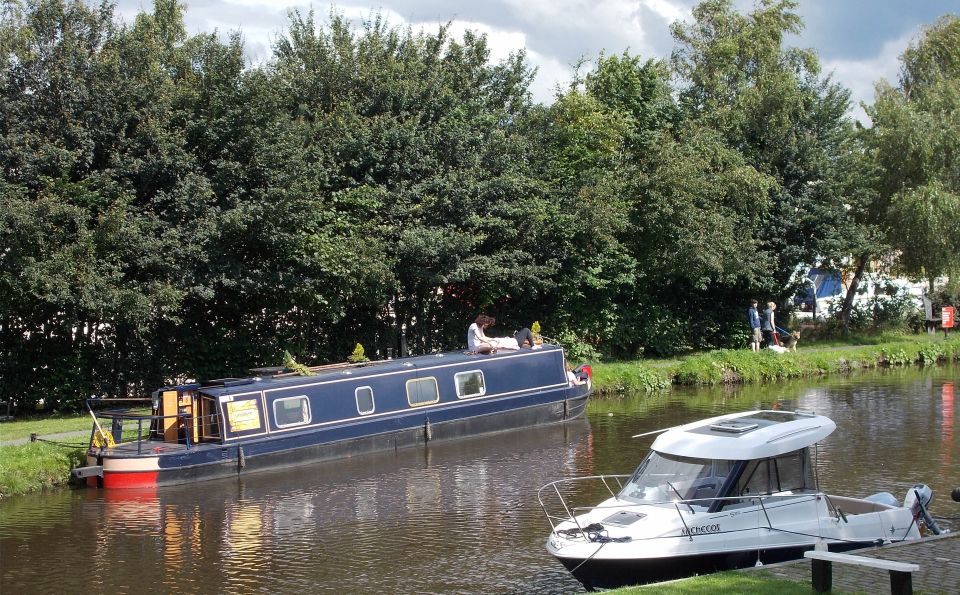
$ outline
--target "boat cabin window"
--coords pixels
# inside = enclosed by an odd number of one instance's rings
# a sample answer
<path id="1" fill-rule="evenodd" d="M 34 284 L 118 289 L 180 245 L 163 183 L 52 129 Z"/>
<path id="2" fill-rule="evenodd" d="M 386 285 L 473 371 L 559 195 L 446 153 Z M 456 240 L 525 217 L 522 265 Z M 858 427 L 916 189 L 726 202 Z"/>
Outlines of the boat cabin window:
<path id="1" fill-rule="evenodd" d="M 692 505 L 707 509 L 710 505 L 710 500 L 696 501 L 716 497 L 734 465 L 734 461 L 703 459 L 671 455 L 651 451 L 618 495 L 619 498 L 638 503 L 670 503 L 680 500 L 688 501 Z"/>
<path id="2" fill-rule="evenodd" d="M 767 495 L 787 492 L 792 493 L 801 493 L 816 490 L 808 449 L 802 449 L 771 458 L 749 461 L 736 484 L 736 495 L 744 496 L 751 495 Z"/>
<path id="3" fill-rule="evenodd" d="M 420 406 L 435 403 L 439 401 L 439 392 L 436 379 L 432 377 L 407 380 L 406 387 L 409 406 Z"/>
<path id="4" fill-rule="evenodd" d="M 355 390 L 355 398 L 359 415 L 366 415 L 374 412 L 375 408 L 373 389 L 370 387 L 360 387 Z"/>
<path id="5" fill-rule="evenodd" d="M 311 419 L 309 401 L 306 396 L 296 396 L 294 397 L 284 398 L 274 401 L 273 406 L 276 425 L 281 428 L 303 425 L 309 423 Z"/>
<path id="6" fill-rule="evenodd" d="M 479 369 L 474 371 L 463 372 L 455 374 L 456 389 L 458 398 L 467 398 L 485 395 L 485 384 L 483 374 Z"/>
<path id="7" fill-rule="evenodd" d="M 784 496 L 807 494 L 817 491 L 809 449 L 806 448 L 770 458 L 746 461 L 742 472 L 731 490 L 731 496 L 767 496 L 771 495 Z M 748 498 L 725 501 L 722 509 L 728 509 L 752 506 L 757 503 Z"/>

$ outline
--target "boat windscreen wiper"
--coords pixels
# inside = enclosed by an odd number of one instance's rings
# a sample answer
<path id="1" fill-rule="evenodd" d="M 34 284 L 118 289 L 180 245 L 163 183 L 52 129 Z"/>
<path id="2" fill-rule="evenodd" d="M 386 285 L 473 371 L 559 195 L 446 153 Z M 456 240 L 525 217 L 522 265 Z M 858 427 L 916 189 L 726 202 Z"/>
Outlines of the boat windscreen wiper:
<path id="1" fill-rule="evenodd" d="M 695 511 L 689 503 L 685 502 L 683 497 L 670 481 L 665 480 L 666 484 L 671 488 L 678 497 L 680 501 L 685 504 L 692 514 L 695 514 Z"/>

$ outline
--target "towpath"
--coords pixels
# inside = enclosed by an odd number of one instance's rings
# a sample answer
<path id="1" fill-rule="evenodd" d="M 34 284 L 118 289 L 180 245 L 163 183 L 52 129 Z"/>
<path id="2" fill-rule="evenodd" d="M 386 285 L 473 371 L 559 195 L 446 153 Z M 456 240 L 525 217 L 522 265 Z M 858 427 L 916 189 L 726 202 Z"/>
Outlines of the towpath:
<path id="1" fill-rule="evenodd" d="M 901 562 L 919 564 L 919 571 L 913 573 L 912 581 L 914 590 L 929 593 L 955 594 L 960 592 L 960 532 L 912 541 L 908 541 L 877 548 L 869 548 L 848 553 L 863 556 Z M 832 564 L 833 589 L 853 593 L 890 593 L 889 572 L 843 564 Z M 811 561 L 807 559 L 747 569 L 743 572 L 756 572 L 771 577 L 811 585 L 812 574 Z"/>
<path id="2" fill-rule="evenodd" d="M 38 435 L 38 439 L 55 442 L 62 442 L 66 441 L 72 443 L 77 442 L 76 438 L 89 438 L 90 434 L 90 430 L 78 430 L 73 431 L 42 435 Z M 30 442 L 30 437 L 24 437 L 0 442 L 0 446 L 9 446 L 26 444 Z"/>

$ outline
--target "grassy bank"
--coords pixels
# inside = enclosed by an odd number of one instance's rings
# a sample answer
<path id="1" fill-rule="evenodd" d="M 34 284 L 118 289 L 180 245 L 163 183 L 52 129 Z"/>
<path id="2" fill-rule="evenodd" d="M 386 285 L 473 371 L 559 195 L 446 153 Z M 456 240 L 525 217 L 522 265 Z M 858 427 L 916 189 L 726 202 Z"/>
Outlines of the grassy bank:
<path id="1" fill-rule="evenodd" d="M 0 500 L 10 496 L 31 493 L 67 485 L 70 477 L 70 470 L 84 461 L 84 451 L 87 444 L 88 434 L 78 437 L 65 438 L 55 443 L 40 442 L 0 447 Z M 32 433 L 45 436 L 67 432 L 90 431 L 92 418 L 87 414 L 27 418 L 0 423 L 0 442 L 29 438 Z"/>
<path id="2" fill-rule="evenodd" d="M 0 500 L 10 496 L 30 493 L 68 485 L 70 477 L 70 470 L 83 462 L 86 443 L 85 439 L 82 444 L 70 448 L 42 442 L 0 447 Z"/>
<path id="3" fill-rule="evenodd" d="M 595 390 L 599 393 L 613 393 L 627 390 L 653 392 L 674 385 L 713 385 L 725 383 L 749 383 L 768 382 L 892 366 L 929 365 L 960 360 L 960 335 L 955 334 L 948 339 L 938 336 L 885 337 L 883 341 L 868 345 L 817 345 L 800 347 L 797 351 L 779 354 L 767 349 L 757 353 L 748 349 L 715 351 L 672 360 L 646 360 L 593 364 Z"/>
<path id="4" fill-rule="evenodd" d="M 654 593 L 665 595 L 711 595 L 715 593 L 734 593 L 752 595 L 809 595 L 812 591 L 810 585 L 766 577 L 756 573 L 724 572 L 665 583 L 636 587 L 626 587 L 608 592 L 617 595 L 646 595 Z M 842 595 L 841 591 L 833 590 L 834 595 Z"/>

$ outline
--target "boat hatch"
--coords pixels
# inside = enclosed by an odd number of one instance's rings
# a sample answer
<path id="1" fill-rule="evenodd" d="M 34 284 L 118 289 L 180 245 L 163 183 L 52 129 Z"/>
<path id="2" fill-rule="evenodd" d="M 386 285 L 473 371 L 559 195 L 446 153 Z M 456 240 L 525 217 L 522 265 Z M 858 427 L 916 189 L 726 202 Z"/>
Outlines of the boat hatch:
<path id="1" fill-rule="evenodd" d="M 642 513 L 627 511 L 620 511 L 603 519 L 602 523 L 624 527 L 629 526 L 638 521 L 646 517 L 648 515 Z"/>
<path id="2" fill-rule="evenodd" d="M 738 434 L 746 432 L 757 428 L 759 424 L 736 420 L 728 420 L 710 425 L 711 430 Z"/>

